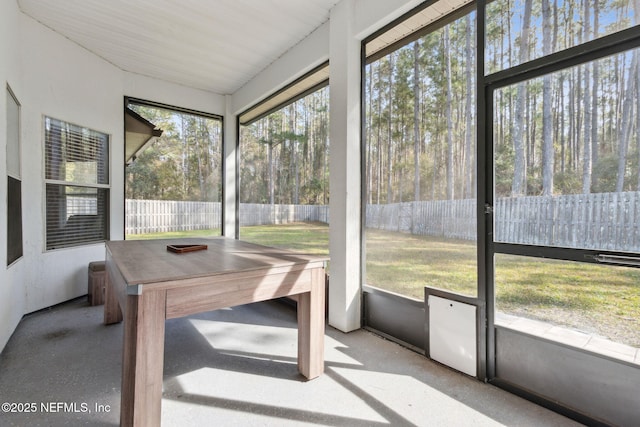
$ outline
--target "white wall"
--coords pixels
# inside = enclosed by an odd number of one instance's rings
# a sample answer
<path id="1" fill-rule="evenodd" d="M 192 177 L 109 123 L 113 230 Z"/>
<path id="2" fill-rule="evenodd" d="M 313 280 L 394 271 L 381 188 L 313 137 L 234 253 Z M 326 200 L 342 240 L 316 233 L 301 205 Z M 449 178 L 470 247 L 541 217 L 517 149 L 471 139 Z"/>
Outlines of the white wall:
<path id="1" fill-rule="evenodd" d="M 320 65 L 329 59 L 329 23 L 327 22 L 318 28 L 262 71 L 232 95 L 232 105 L 231 109 L 235 114 L 239 114 L 259 101 L 265 98 L 307 72 Z"/>
<path id="2" fill-rule="evenodd" d="M 15 1 L 0 1 L 0 86 L 1 91 L 0 100 L 0 350 L 4 347 L 22 316 L 26 297 L 25 289 L 23 285 L 25 274 L 25 265 L 24 260 L 19 260 L 9 267 L 6 266 L 7 254 L 6 232 L 7 228 L 7 207 L 6 136 L 6 84 L 9 84 L 21 103 L 22 101 L 23 88 L 20 76 L 18 37 L 18 18 L 19 12 Z"/>
<path id="3" fill-rule="evenodd" d="M 187 87 L 181 85 L 136 74 L 127 72 L 123 72 L 123 89 L 125 95 L 134 97 L 146 100 L 150 100 L 168 105 L 185 108 L 208 113 L 217 114 L 221 116 L 225 113 L 225 109 L 226 103 L 225 96 Z"/>
<path id="4" fill-rule="evenodd" d="M 223 96 L 125 72 L 21 13 L 15 2 L 2 0 L 0 4 L 0 81 L 9 83 L 21 104 L 23 223 L 24 257 L 7 269 L 6 264 L 6 123 L 4 89 L 0 106 L 0 222 L 0 350 L 2 350 L 23 315 L 86 294 L 87 289 L 88 262 L 104 259 L 104 243 L 45 252 L 43 146 L 43 116 L 49 116 L 107 133 L 111 138 L 111 199 L 110 214 L 112 239 L 122 239 L 124 234 L 124 163 L 118 160 L 124 158 L 124 124 L 123 119 L 124 95 L 224 116 L 226 103 Z"/>
<path id="5" fill-rule="evenodd" d="M 25 314 L 81 295 L 86 292 L 87 263 L 104 258 L 104 244 L 99 244 L 45 252 L 43 148 L 43 116 L 48 116 L 91 128 L 111 135 L 111 159 L 123 158 L 123 129 L 122 74 L 118 69 L 23 14 L 19 14 L 19 25 L 23 91 L 21 100 L 22 110 L 23 179 L 24 262 L 28 273 L 23 284 L 27 293 Z M 122 185 L 117 186 L 118 178 L 122 176 L 122 168 L 112 162 L 111 175 L 115 180 L 111 194 L 114 202 L 122 197 Z M 112 205 L 112 218 L 122 216 L 121 210 Z"/>

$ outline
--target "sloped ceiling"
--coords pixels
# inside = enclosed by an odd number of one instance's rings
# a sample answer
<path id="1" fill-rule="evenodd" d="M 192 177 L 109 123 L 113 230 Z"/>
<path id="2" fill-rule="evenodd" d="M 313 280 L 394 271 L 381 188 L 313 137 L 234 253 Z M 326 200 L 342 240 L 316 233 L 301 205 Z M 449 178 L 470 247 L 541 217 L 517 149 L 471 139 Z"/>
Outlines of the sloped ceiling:
<path id="1" fill-rule="evenodd" d="M 340 0 L 54 0 L 18 0 L 19 7 L 26 14 L 123 70 L 221 94 L 232 94 L 271 63 L 329 19 L 330 9 Z"/>

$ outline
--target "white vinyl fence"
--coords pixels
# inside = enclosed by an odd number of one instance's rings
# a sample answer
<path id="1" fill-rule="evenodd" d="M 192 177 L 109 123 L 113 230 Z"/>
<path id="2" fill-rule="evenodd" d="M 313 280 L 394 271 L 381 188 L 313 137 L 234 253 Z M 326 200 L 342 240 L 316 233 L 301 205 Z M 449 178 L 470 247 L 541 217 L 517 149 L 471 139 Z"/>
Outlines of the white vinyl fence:
<path id="1" fill-rule="evenodd" d="M 608 250 L 640 251 L 640 192 L 622 192 L 538 197 L 534 196 L 497 199 L 494 207 L 496 241 L 513 243 Z M 472 199 L 447 201 L 426 201 L 367 206 L 366 219 L 367 228 L 474 241 L 477 237 L 476 212 L 476 201 Z M 134 234 L 219 228 L 221 223 L 221 203 L 139 200 L 126 200 L 126 234 Z M 247 226 L 311 221 L 329 223 L 329 207 L 325 205 L 274 205 L 241 203 L 240 208 L 240 226 Z"/>
<path id="2" fill-rule="evenodd" d="M 603 250 L 640 251 L 640 192 L 622 192 L 618 193 L 602 193 L 539 197 L 498 198 L 494 210 L 496 214 L 496 240 L 503 242 Z"/>
<path id="3" fill-rule="evenodd" d="M 401 232 L 419 235 L 424 235 L 469 240 L 475 240 L 477 236 L 476 227 L 476 200 L 455 200 L 425 201 L 378 205 L 368 205 L 366 215 L 366 227 L 370 228 Z"/>
<path id="4" fill-rule="evenodd" d="M 329 207 L 325 205 L 278 205 L 256 204 L 240 203 L 240 226 L 264 225 L 269 224 L 284 224 L 296 222 L 318 222 L 329 223 Z"/>
<path id="5" fill-rule="evenodd" d="M 165 232 L 198 230 L 219 228 L 221 223 L 221 202 L 196 202 L 153 200 L 144 200 L 126 199 L 126 215 L 125 234 L 143 234 Z"/>
<path id="6" fill-rule="evenodd" d="M 153 200 L 142 200 L 126 199 L 126 234 L 141 234 L 165 232 L 199 230 L 220 228 L 222 215 L 221 214 L 221 202 L 188 202 Z M 280 205 L 248 204 L 240 203 L 240 225 L 244 226 L 313 221 L 328 223 L 328 206 L 310 205 Z"/>
<path id="7" fill-rule="evenodd" d="M 495 218 L 494 232 L 496 241 L 512 243 L 603 250 L 640 251 L 640 192 L 622 192 L 552 196 L 534 196 L 497 199 L 494 206 Z M 413 202 L 384 205 L 368 205 L 367 210 L 367 227 L 423 235 L 470 240 L 476 240 L 476 200 L 442 201 Z"/>

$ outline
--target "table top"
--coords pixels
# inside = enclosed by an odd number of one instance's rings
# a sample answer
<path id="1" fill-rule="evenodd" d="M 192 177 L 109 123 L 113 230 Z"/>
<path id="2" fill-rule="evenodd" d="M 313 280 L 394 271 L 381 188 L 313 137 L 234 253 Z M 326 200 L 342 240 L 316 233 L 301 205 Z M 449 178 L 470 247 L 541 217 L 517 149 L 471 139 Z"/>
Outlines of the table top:
<path id="1" fill-rule="evenodd" d="M 143 284 L 235 273 L 268 268 L 307 265 L 311 268 L 323 266 L 328 257 L 304 254 L 282 249 L 274 248 L 223 237 L 191 238 L 143 240 L 109 241 L 105 244 L 128 285 Z M 167 245 L 192 245 L 200 243 L 209 247 L 205 250 L 177 254 L 167 250 Z"/>

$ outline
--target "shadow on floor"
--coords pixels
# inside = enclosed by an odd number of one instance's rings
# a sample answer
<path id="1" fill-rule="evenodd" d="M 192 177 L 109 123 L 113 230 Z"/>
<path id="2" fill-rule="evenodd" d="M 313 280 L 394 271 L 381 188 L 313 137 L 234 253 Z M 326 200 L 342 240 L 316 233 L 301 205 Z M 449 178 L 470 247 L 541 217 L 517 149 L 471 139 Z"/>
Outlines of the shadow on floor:
<path id="1" fill-rule="evenodd" d="M 307 382 L 297 371 L 297 335 L 295 309 L 288 305 L 273 301 L 214 311 L 166 321 L 162 425 L 249 425 L 410 426 L 465 425 L 572 426 L 574 422 L 509 393 L 448 369 L 420 355 L 363 330 L 344 334 L 328 326 L 325 341 L 325 375 Z M 102 326 L 102 307 L 90 307 L 84 299 L 78 299 L 25 317 L 0 356 L 0 398 L 3 402 L 35 404 L 37 410 L 30 412 L 0 412 L 0 425 L 117 425 L 119 420 L 122 325 Z"/>

